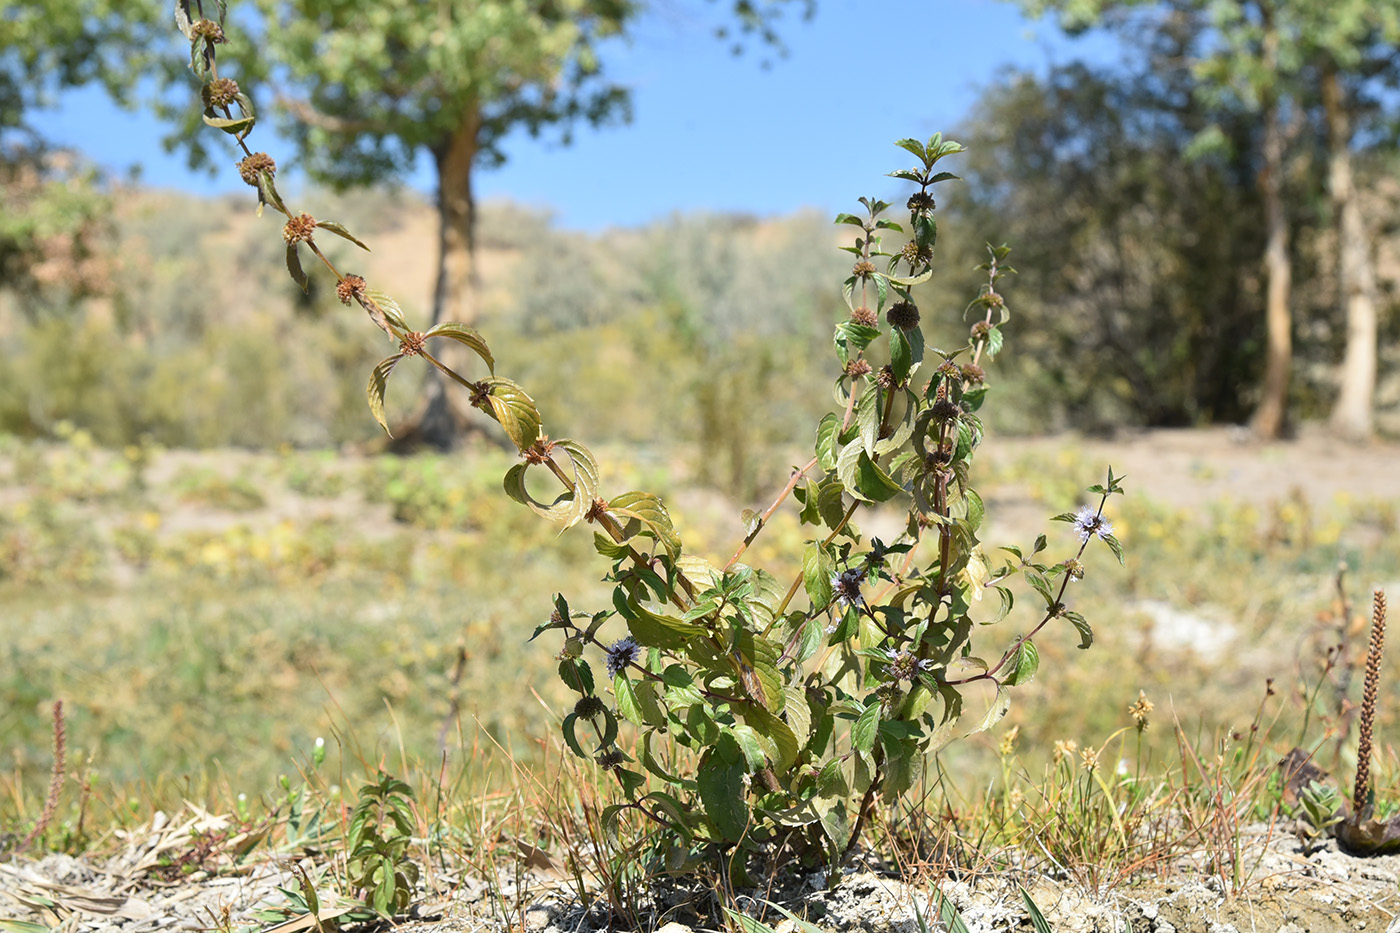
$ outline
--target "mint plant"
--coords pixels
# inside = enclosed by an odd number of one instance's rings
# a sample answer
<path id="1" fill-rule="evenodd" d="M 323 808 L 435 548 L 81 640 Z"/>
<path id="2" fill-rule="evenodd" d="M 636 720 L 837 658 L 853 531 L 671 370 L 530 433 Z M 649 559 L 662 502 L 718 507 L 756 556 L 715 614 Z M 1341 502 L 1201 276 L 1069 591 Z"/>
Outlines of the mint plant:
<path id="1" fill-rule="evenodd" d="M 839 214 L 836 223 L 855 227 L 852 271 L 842 287 L 850 315 L 834 327 L 836 408 L 815 426 L 813 455 L 762 513 L 744 512 L 744 540 L 724 564 L 687 552 L 662 500 L 643 490 L 603 496 L 597 460 L 582 442 L 545 435 L 540 409 L 522 386 L 495 374 L 496 360 L 480 332 L 453 322 L 414 332 L 396 301 L 334 266 L 316 244 L 322 230 L 363 246 L 345 227 L 291 210 L 277 191 L 273 159 L 246 146 L 256 118 L 245 94 L 216 68 L 216 46 L 224 42 L 223 3 L 208 21 L 199 0 L 178 0 L 177 21 L 191 43 L 191 67 L 204 83 L 205 122 L 232 135 L 245 154 L 238 169 L 264 205 L 284 214 L 287 269 L 304 289 L 303 247 L 336 276 L 339 300 L 358 303 L 397 347 L 370 375 L 367 392 L 371 412 L 384 429 L 386 382 L 404 359 L 419 357 L 467 390 L 471 404 L 498 423 L 522 457 L 503 477 L 505 494 L 563 529 L 587 523 L 614 587 L 610 606 L 575 610 L 562 594 L 534 635 L 559 633 L 558 675 L 579 697 L 561 725 L 567 747 L 616 776 L 621 799 L 602 813 L 604 828 L 615 834 L 625 818 L 642 820 L 659 865 L 688 866 L 722 853 L 732 877 L 742 877 L 747 856 L 764 852 L 838 864 L 857 847 L 882 797 L 893 800 L 913 786 L 928 756 L 955 740 L 992 727 L 1009 710 L 1011 690 L 1034 677 L 1040 660 L 1035 640 L 1063 621 L 1088 649 L 1094 637 L 1088 622 L 1065 603 L 1069 585 L 1085 576 L 1085 551 L 1096 539 L 1124 558 L 1103 508 L 1122 488 L 1119 475 L 1088 488 L 1097 501 L 1054 518 L 1072 525 L 1072 555 L 1051 563 L 1045 534 L 1027 548 L 986 549 L 979 538 L 986 511 L 970 472 L 983 435 L 980 413 L 990 394 L 985 364 L 1002 352 L 1010 313 L 998 284 L 1009 273 L 1007 246 L 989 247 L 984 282 L 965 313 L 973 318 L 965 342 L 946 350 L 926 345 L 913 289 L 933 276 L 937 231 L 933 188 L 957 177 L 939 165 L 963 147 L 940 136 L 897 142 L 915 161 L 890 175 L 914 185 L 903 224 L 886 217 L 890 203 L 862 197 L 862 214 Z M 350 855 L 356 882 L 384 913 L 402 897 L 400 833 L 375 837 L 363 820 Z M 743 562 L 744 553 L 789 499 L 810 534 L 792 580 Z M 854 521 L 860 512 L 896 502 L 907 511 L 902 533 L 890 543 L 863 535 Z M 456 341 L 475 353 L 485 373 L 459 374 L 430 352 L 434 338 Z M 965 723 L 963 692 L 976 683 L 995 688 L 989 709 Z M 387 785 L 367 796 L 396 827 L 397 791 Z M 531 472 L 550 474 L 562 490 L 548 502 L 530 491 Z M 1015 580 L 1028 588 L 1032 609 L 1013 620 Z M 897 250 L 883 247 L 892 234 L 904 239 Z"/>

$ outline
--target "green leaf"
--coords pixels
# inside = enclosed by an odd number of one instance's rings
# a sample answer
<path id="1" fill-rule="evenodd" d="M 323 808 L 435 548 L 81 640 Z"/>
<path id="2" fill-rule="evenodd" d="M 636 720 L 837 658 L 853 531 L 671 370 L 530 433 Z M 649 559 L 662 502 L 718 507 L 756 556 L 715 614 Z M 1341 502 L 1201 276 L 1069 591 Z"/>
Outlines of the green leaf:
<path id="1" fill-rule="evenodd" d="M 845 799 L 841 798 L 832 798 L 818 797 L 813 800 L 813 805 L 817 809 L 823 830 L 830 842 L 833 853 L 841 853 L 849 842 L 851 831 Z"/>
<path id="2" fill-rule="evenodd" d="M 483 381 L 487 391 L 485 399 L 487 413 L 499 423 L 517 449 L 523 452 L 534 444 L 540 435 L 541 419 L 533 400 L 517 383 L 497 377 L 490 377 Z"/>
<path id="3" fill-rule="evenodd" d="M 671 558 L 677 557 L 681 550 L 681 543 L 667 511 L 659 498 L 652 494 L 638 491 L 630 491 L 617 496 L 609 502 L 608 513 L 615 518 L 621 518 L 628 539 L 638 534 L 648 534 L 656 539 Z M 628 528 L 631 522 L 638 523 L 635 529 Z"/>
<path id="4" fill-rule="evenodd" d="M 1053 933 L 1052 929 L 1040 910 L 1024 887 L 1018 884 L 1018 888 L 1022 897 L 1035 933 Z"/>
<path id="5" fill-rule="evenodd" d="M 387 322 L 392 324 L 401 330 L 408 330 L 404 314 L 398 303 L 390 296 L 378 290 L 371 289 L 366 292 L 366 297 L 379 311 L 383 315 Z"/>
<path id="6" fill-rule="evenodd" d="M 1047 606 L 1053 605 L 1056 601 L 1049 581 L 1042 573 L 1027 567 L 1023 572 L 1027 581 L 1043 598 Z"/>
<path id="7" fill-rule="evenodd" d="M 25 921 L 6 919 L 0 919 L 0 931 L 7 933 L 50 933 L 51 928 L 42 924 Z"/>
<path id="8" fill-rule="evenodd" d="M 203 118 L 204 123 L 208 125 L 240 138 L 252 129 L 256 121 L 255 116 L 247 115 L 236 117 L 225 117 L 211 116 L 207 111 Z"/>
<path id="9" fill-rule="evenodd" d="M 841 523 L 845 516 L 845 507 L 843 501 L 843 486 L 839 479 L 834 479 L 822 484 L 819 489 L 818 502 L 818 508 L 822 521 L 834 531 Z"/>
<path id="10" fill-rule="evenodd" d="M 490 372 L 494 375 L 494 359 L 485 341 L 476 330 L 466 325 L 455 322 L 443 322 L 431 328 L 423 334 L 423 338 L 444 337 L 454 340 L 466 346 L 478 355 L 486 364 Z"/>
<path id="11" fill-rule="evenodd" d="M 873 751 L 875 740 L 878 732 L 879 716 L 881 705 L 878 700 L 872 702 L 863 712 L 852 729 L 852 744 L 859 751 L 869 754 Z"/>
<path id="12" fill-rule="evenodd" d="M 376 420 L 387 433 L 392 436 L 385 417 L 384 408 L 384 397 L 388 378 L 398 361 L 403 358 L 403 354 L 399 353 L 382 360 L 373 370 L 367 388 L 368 403 L 372 413 Z"/>
<path id="13" fill-rule="evenodd" d="M 969 735 L 975 734 L 986 731 L 998 723 L 1008 713 L 1010 706 L 1010 689 L 1003 684 L 998 686 L 994 700 L 982 719 Z"/>
<path id="14" fill-rule="evenodd" d="M 513 465 L 505 476 L 504 487 L 507 494 L 516 501 L 526 505 L 539 515 L 551 521 L 561 524 L 561 533 L 584 518 L 598 495 L 599 479 L 599 468 L 591 453 L 586 448 L 574 441 L 565 439 L 553 443 L 554 449 L 564 451 L 570 459 L 574 489 L 564 491 L 548 506 L 535 500 L 528 491 L 525 481 L 526 474 L 531 464 L 526 462 Z"/>
<path id="15" fill-rule="evenodd" d="M 908 288 L 916 286 L 928 281 L 933 277 L 933 268 L 930 267 L 917 275 L 905 277 L 891 276 L 890 281 L 894 284 Z"/>
<path id="16" fill-rule="evenodd" d="M 840 417 L 834 413 L 828 413 L 821 420 L 818 426 L 815 452 L 820 466 L 827 473 L 833 472 L 836 467 L 837 452 L 839 448 L 838 437 L 840 422 Z"/>
<path id="17" fill-rule="evenodd" d="M 842 212 L 838 213 L 834 221 L 835 224 L 852 224 L 863 228 L 865 224 L 865 220 L 858 216 L 850 213 Z"/>
<path id="18" fill-rule="evenodd" d="M 589 664 L 580 658 L 564 658 L 559 662 L 558 673 L 562 681 L 571 689 L 585 696 L 592 694 L 594 690 L 594 681 Z"/>
<path id="19" fill-rule="evenodd" d="M 688 640 L 705 632 L 703 627 L 672 616 L 652 612 L 634 600 L 628 600 L 626 605 L 629 612 L 626 618 L 630 632 L 640 645 L 674 651 L 682 649 Z"/>
<path id="20" fill-rule="evenodd" d="M 805 478 L 803 484 L 794 489 L 794 495 L 803 504 L 803 508 L 799 514 L 799 520 L 801 524 L 819 525 L 822 520 L 818 508 L 818 498 L 819 494 L 817 484 L 810 478 Z"/>
<path id="21" fill-rule="evenodd" d="M 906 169 L 902 169 L 886 173 L 888 177 L 892 177 L 917 183 L 922 185 L 924 178 L 924 174 L 919 171 Z"/>
<path id="22" fill-rule="evenodd" d="M 1004 342 L 1004 336 L 999 327 L 994 326 L 989 329 L 987 337 L 986 351 L 990 359 L 993 358 L 999 353 L 1003 346 Z"/>
<path id="23" fill-rule="evenodd" d="M 1114 535 L 1106 534 L 1101 536 L 1102 540 L 1107 544 L 1115 555 L 1121 566 L 1125 566 L 1125 560 L 1122 545 Z"/>
<path id="24" fill-rule="evenodd" d="M 929 158 L 924 144 L 917 139 L 913 138 L 903 138 L 895 142 L 895 145 L 911 153 L 921 160 L 927 162 Z"/>
<path id="25" fill-rule="evenodd" d="M 1088 622 L 1081 614 L 1073 611 L 1064 613 L 1064 617 L 1072 623 L 1080 635 L 1081 641 L 1078 647 L 1081 649 L 1087 649 L 1092 645 L 1094 638 L 1092 630 Z"/>
<path id="26" fill-rule="evenodd" d="M 829 605 L 833 597 L 832 577 L 835 571 L 835 562 L 830 552 L 817 541 L 813 540 L 806 547 L 803 558 L 803 574 L 804 586 L 813 611 L 820 612 Z"/>
<path id="27" fill-rule="evenodd" d="M 741 515 L 741 519 L 744 529 L 744 537 L 746 541 L 751 539 L 762 528 L 763 524 L 761 513 L 747 508 L 742 510 Z"/>
<path id="28" fill-rule="evenodd" d="M 1038 669 L 1040 658 L 1038 651 L 1033 642 L 1025 639 L 1020 645 L 1012 662 L 1012 673 L 1003 682 L 1008 686 L 1015 686 L 1027 684 L 1033 679 Z"/>
<path id="29" fill-rule="evenodd" d="M 635 725 L 642 726 L 644 722 L 641 708 L 630 681 L 625 671 L 620 671 L 614 678 L 613 687 L 619 715 Z"/>
<path id="30" fill-rule="evenodd" d="M 286 266 L 291 276 L 305 294 L 309 294 L 309 281 L 300 263 L 298 252 L 298 244 L 289 242 L 286 247 Z"/>
<path id="31" fill-rule="evenodd" d="M 843 448 L 838 458 L 837 473 L 842 485 L 852 496 L 867 502 L 885 502 L 903 491 L 901 486 L 872 461 L 860 444 L 852 443 Z"/>
<path id="32" fill-rule="evenodd" d="M 749 811 L 744 783 L 746 772 L 742 764 L 727 764 L 717 755 L 711 755 L 701 765 L 697 773 L 698 792 L 705 812 L 726 841 L 736 842 L 743 838 L 749 823 Z"/>
<path id="33" fill-rule="evenodd" d="M 937 892 L 939 901 L 939 915 L 941 924 L 948 933 L 970 933 L 969 929 L 957 908 L 942 890 L 938 888 Z"/>
<path id="34" fill-rule="evenodd" d="M 336 222 L 326 221 L 318 221 L 316 225 L 317 228 L 325 229 L 355 244 L 365 250 L 370 251 L 368 246 L 352 234 L 342 225 Z"/>

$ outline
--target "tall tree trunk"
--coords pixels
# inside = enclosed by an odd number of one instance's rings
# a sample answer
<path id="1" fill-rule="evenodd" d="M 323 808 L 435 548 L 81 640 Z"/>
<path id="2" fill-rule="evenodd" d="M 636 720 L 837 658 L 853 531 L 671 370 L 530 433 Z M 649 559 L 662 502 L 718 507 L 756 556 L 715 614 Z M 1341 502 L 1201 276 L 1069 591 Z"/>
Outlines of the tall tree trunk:
<path id="1" fill-rule="evenodd" d="M 1284 144 L 1278 95 L 1272 88 L 1265 96 L 1263 111 L 1265 130 L 1263 147 L 1264 165 L 1260 180 L 1265 209 L 1266 233 L 1265 267 L 1267 276 L 1266 319 L 1267 342 L 1265 375 L 1261 401 L 1253 420 L 1254 431 L 1260 438 L 1275 439 L 1283 435 L 1287 422 L 1287 405 L 1292 359 L 1290 299 L 1291 285 L 1288 221 L 1282 192 L 1283 180 Z M 1268 4 L 1260 4 L 1264 15 L 1263 54 L 1266 72 L 1276 74 L 1278 37 Z"/>
<path id="2" fill-rule="evenodd" d="M 438 256 L 432 324 L 450 321 L 473 325 L 477 317 L 475 267 L 475 206 L 471 175 L 476 154 L 480 115 L 474 113 L 465 118 L 459 131 L 433 154 L 438 176 Z M 471 423 L 472 410 L 463 389 L 434 369 L 430 369 L 418 406 L 405 427 L 394 432 L 405 448 L 425 445 L 441 450 L 451 450 L 460 444 Z M 432 353 L 447 366 L 469 378 L 475 355 L 455 341 L 437 341 Z"/>
<path id="3" fill-rule="evenodd" d="M 1335 63 L 1329 63 L 1322 75 L 1322 96 L 1328 131 L 1330 193 L 1337 216 L 1338 270 L 1347 323 L 1345 352 L 1340 375 L 1340 392 L 1331 415 L 1331 428 L 1347 440 L 1362 441 L 1370 439 L 1373 433 L 1373 403 L 1377 374 L 1377 340 L 1376 281 L 1368 242 L 1350 163 L 1351 130 L 1349 113 Z"/>

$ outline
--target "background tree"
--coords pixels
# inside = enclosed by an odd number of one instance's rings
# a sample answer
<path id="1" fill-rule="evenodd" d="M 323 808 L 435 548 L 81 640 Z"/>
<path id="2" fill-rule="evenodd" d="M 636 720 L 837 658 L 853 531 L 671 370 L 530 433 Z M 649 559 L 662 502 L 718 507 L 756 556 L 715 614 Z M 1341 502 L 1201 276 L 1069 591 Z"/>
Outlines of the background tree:
<path id="1" fill-rule="evenodd" d="M 975 110 L 978 119 L 961 133 L 968 146 L 967 190 L 977 229 L 987 238 L 1016 244 L 1017 314 L 1026 324 L 1027 343 L 1019 357 L 1022 375 L 1040 389 L 1027 396 L 1054 401 L 1060 410 L 1045 413 L 1063 426 L 1092 429 L 1117 424 L 1180 426 L 1247 419 L 1250 407 L 1239 389 L 1257 379 L 1263 367 L 1257 264 L 1265 238 L 1257 222 L 1261 197 L 1252 172 L 1257 146 L 1253 115 L 1245 109 L 1209 108 L 1190 93 L 1190 75 L 1157 64 L 1178 59 L 1200 34 L 1183 21 L 1177 30 L 1150 35 L 1153 43 L 1134 56 L 1140 70 L 1096 69 L 1078 63 L 1055 69 L 1042 79 L 1024 74 L 987 93 Z M 1181 158 L 1181 141 L 1215 125 L 1231 144 L 1196 159 Z"/>
<path id="2" fill-rule="evenodd" d="M 599 125 L 630 117 L 628 90 L 606 78 L 599 44 L 627 34 L 646 6 L 630 0 L 490 0 L 473 3 L 425 4 L 412 0 L 256 0 L 259 17 L 242 17 L 237 26 L 249 35 L 231 48 L 229 74 L 250 78 L 253 89 L 272 75 L 278 82 L 276 101 L 287 131 L 297 143 L 299 162 L 313 179 L 342 188 L 398 179 L 426 152 L 437 175 L 438 257 L 432 319 L 472 323 L 478 314 L 473 299 L 474 230 L 474 173 L 504 161 L 503 140 L 522 126 L 534 135 L 553 127 L 566 143 L 577 124 Z M 404 441 L 446 448 L 456 444 L 466 420 L 465 403 L 446 391 L 446 380 L 433 373 L 416 414 L 397 432 Z M 776 43 L 774 25 L 786 8 L 796 3 L 810 15 L 816 0 L 733 0 L 732 15 L 742 34 Z M 206 135 L 182 131 L 183 140 Z"/>
<path id="3" fill-rule="evenodd" d="M 1084 0 L 1022 0 L 1021 6 L 1036 15 L 1054 9 L 1071 32 L 1102 24 L 1126 32 L 1162 27 L 1189 17 L 1207 24 L 1215 41 L 1200 46 L 1189 61 L 1196 81 L 1193 93 L 1210 102 L 1233 99 L 1259 113 L 1262 128 L 1259 180 L 1266 233 L 1264 260 L 1267 276 L 1267 354 L 1261 399 L 1254 415 L 1254 428 L 1263 437 L 1278 437 L 1285 427 L 1292 356 L 1292 265 L 1290 260 L 1288 204 L 1283 194 L 1289 149 L 1307 126 L 1305 109 L 1320 96 L 1325 113 L 1330 185 L 1337 227 L 1338 265 L 1347 316 L 1347 346 L 1332 424 L 1343 435 L 1356 440 L 1370 436 L 1375 382 L 1377 317 L 1373 267 L 1350 166 L 1350 153 L 1356 134 L 1352 121 L 1362 113 L 1377 117 L 1385 111 L 1372 91 L 1377 77 L 1393 70 L 1400 30 L 1400 3 L 1395 0 Z M 1213 127 L 1196 140 L 1198 144 L 1221 140 Z"/>

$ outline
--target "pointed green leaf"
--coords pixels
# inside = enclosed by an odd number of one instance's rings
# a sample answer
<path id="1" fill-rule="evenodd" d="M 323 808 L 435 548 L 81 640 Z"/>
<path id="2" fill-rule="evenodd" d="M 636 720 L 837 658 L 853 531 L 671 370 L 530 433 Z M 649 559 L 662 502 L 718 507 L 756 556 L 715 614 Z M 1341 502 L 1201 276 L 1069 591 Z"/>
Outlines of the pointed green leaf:
<path id="1" fill-rule="evenodd" d="M 1012 672 L 1003 682 L 1008 686 L 1015 686 L 1027 684 L 1034 678 L 1041 660 L 1037 649 L 1032 641 L 1026 640 L 1021 643 L 1012 662 Z"/>
<path id="2" fill-rule="evenodd" d="M 813 540 L 806 547 L 803 558 L 803 574 L 804 586 L 813 612 L 820 612 L 829 605 L 833 597 L 833 589 L 832 578 L 835 572 L 835 562 L 830 553 L 817 541 Z"/>
<path id="3" fill-rule="evenodd" d="M 1010 706 L 1010 689 L 1003 684 L 998 686 L 994 700 L 979 724 L 968 734 L 971 735 L 986 731 L 996 725 L 1008 713 Z"/>
<path id="4" fill-rule="evenodd" d="M 532 446 L 539 437 L 541 425 L 540 416 L 533 400 L 521 387 L 512 381 L 496 377 L 491 377 L 483 381 L 487 387 L 486 403 L 489 407 L 488 412 L 502 427 L 512 442 L 522 452 Z"/>
<path id="5" fill-rule="evenodd" d="M 451 339 L 463 344 L 475 352 L 487 365 L 490 372 L 494 373 L 494 359 L 485 341 L 476 330 L 466 325 L 454 322 L 443 322 L 431 328 L 423 334 L 424 338 L 443 337 Z"/>
<path id="6" fill-rule="evenodd" d="M 697 773 L 697 782 L 699 795 L 705 812 L 726 841 L 738 842 L 747 831 L 749 820 L 749 809 L 746 799 L 745 777 L 746 773 L 742 764 L 727 764 L 717 755 L 712 755 L 700 767 Z"/>
<path id="7" fill-rule="evenodd" d="M 256 121 L 255 117 L 246 115 L 232 118 L 212 116 L 207 113 L 203 116 L 203 121 L 208 125 L 240 138 L 251 130 Z"/>
<path id="8" fill-rule="evenodd" d="M 608 511 L 614 518 L 620 519 L 629 538 L 638 534 L 647 534 L 656 539 L 673 559 L 681 552 L 681 541 L 675 532 L 669 514 L 659 498 L 652 494 L 638 491 L 631 491 L 617 496 L 609 502 Z M 628 528 L 631 522 L 636 522 L 638 527 Z"/>
<path id="9" fill-rule="evenodd" d="M 299 261 L 297 243 L 289 243 L 286 247 L 285 259 L 287 268 L 291 276 L 305 294 L 309 294 L 309 281 Z"/>
<path id="10" fill-rule="evenodd" d="M 903 491 L 900 485 L 871 460 L 860 444 L 852 443 L 843 448 L 838 458 L 837 473 L 843 487 L 853 496 L 867 502 L 885 502 Z"/>
<path id="11" fill-rule="evenodd" d="M 853 746 L 859 751 L 868 754 L 872 752 L 878 729 L 881 704 L 877 699 L 866 708 L 854 725 L 851 733 Z"/>
<path id="12" fill-rule="evenodd" d="M 351 242 L 365 250 L 370 251 L 368 246 L 352 234 L 342 225 L 336 222 L 326 221 L 320 221 L 315 225 L 319 228 L 325 229 Z"/>
<path id="13" fill-rule="evenodd" d="M 818 426 L 815 452 L 819 462 L 819 466 L 827 473 L 833 472 L 836 467 L 836 459 L 839 446 L 837 438 L 840 421 L 839 416 L 834 413 L 828 413 L 821 420 Z"/>
<path id="14" fill-rule="evenodd" d="M 384 411 L 384 397 L 388 378 L 398 361 L 403 358 L 403 354 L 399 353 L 382 360 L 373 370 L 367 388 L 368 401 L 372 414 L 387 434 L 392 435 L 387 424 Z"/>

